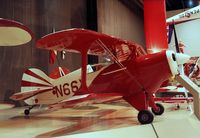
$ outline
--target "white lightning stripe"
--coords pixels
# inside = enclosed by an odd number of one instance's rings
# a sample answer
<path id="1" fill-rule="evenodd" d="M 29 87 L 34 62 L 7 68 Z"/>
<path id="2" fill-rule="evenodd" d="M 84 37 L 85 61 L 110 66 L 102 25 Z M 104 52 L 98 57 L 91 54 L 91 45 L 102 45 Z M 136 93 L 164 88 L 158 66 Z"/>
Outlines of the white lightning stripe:
<path id="1" fill-rule="evenodd" d="M 60 103 L 67 101 L 71 101 L 74 100 L 85 98 L 91 94 L 86 94 L 84 95 L 80 95 L 74 96 L 66 100 L 61 101 Z"/>
<path id="2" fill-rule="evenodd" d="M 41 84 L 51 86 L 51 85 L 44 81 L 34 77 L 28 74 L 24 74 L 22 80 L 29 81 L 27 82 L 32 82 Z M 48 81 L 48 80 L 47 79 L 47 81 Z"/>
<path id="3" fill-rule="evenodd" d="M 51 80 L 44 72 L 40 70 L 35 68 L 31 68 L 30 71 L 31 71 L 43 78 L 47 81 Z"/>
<path id="4" fill-rule="evenodd" d="M 128 69 L 125 67 L 117 70 L 116 70 L 104 73 L 101 75 L 106 75 L 118 72 L 124 70 Z"/>
<path id="5" fill-rule="evenodd" d="M 90 86 L 92 82 L 100 73 L 101 72 L 106 68 L 109 66 L 104 66 L 106 67 L 102 67 L 99 71 L 97 71 L 87 74 L 87 86 Z M 95 66 L 94 64 L 93 68 Z M 97 65 L 98 65 L 98 64 L 97 63 Z"/>

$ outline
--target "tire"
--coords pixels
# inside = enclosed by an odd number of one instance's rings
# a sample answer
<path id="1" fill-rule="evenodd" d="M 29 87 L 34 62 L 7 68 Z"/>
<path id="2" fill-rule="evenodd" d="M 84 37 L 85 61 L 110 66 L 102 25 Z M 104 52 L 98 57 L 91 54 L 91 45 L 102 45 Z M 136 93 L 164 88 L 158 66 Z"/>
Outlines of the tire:
<path id="1" fill-rule="evenodd" d="M 24 112 L 24 113 L 27 117 L 30 113 L 29 109 L 25 109 Z"/>
<path id="2" fill-rule="evenodd" d="M 152 108 L 151 108 L 153 113 L 156 115 L 162 115 L 164 112 L 164 106 L 162 104 L 158 103 L 156 103 L 156 106 L 160 109 L 157 111 Z"/>
<path id="3" fill-rule="evenodd" d="M 137 115 L 138 121 L 142 124 L 149 124 L 153 122 L 154 118 L 153 114 L 148 110 L 141 110 L 140 112 L 139 110 L 138 117 Z"/>

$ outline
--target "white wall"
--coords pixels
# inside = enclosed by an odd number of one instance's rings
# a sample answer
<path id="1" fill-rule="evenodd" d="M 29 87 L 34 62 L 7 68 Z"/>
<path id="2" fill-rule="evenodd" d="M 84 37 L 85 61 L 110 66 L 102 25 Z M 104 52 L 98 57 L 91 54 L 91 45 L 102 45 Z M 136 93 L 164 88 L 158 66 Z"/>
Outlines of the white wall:
<path id="1" fill-rule="evenodd" d="M 192 56 L 200 56 L 200 19 L 196 19 L 198 20 L 189 21 L 191 22 L 184 23 L 177 25 L 176 24 L 176 29 L 178 40 L 179 41 L 183 42 L 185 45 L 186 46 L 184 50 L 186 54 L 188 54 Z M 169 43 L 169 48 L 172 49 L 173 49 L 175 44 L 174 39 L 174 33 L 172 36 L 172 40 L 170 44 Z"/>

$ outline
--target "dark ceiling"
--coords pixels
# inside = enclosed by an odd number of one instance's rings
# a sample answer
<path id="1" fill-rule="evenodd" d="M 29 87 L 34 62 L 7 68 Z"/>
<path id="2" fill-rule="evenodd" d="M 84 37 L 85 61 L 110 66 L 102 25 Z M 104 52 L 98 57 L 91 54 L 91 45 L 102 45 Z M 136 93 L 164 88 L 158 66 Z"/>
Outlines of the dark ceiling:
<path id="1" fill-rule="evenodd" d="M 167 11 L 174 10 L 183 9 L 195 7 L 195 6 L 199 5 L 200 1 L 199 3 L 199 0 L 166 0 L 166 9 Z"/>
<path id="2" fill-rule="evenodd" d="M 200 0 L 165 0 L 166 2 L 166 10 L 168 11 L 182 9 L 191 8 L 196 6 L 200 4 Z M 143 11 L 143 0 L 119 0 L 123 3 L 128 7 L 132 9 L 132 10 L 141 14 Z"/>

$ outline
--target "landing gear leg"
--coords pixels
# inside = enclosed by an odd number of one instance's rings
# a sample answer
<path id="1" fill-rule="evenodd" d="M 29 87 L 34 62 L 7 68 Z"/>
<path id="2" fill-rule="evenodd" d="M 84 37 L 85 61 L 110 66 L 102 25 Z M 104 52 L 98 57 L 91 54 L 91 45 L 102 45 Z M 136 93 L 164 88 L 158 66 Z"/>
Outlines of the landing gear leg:
<path id="1" fill-rule="evenodd" d="M 34 108 L 36 106 L 33 105 L 31 106 L 27 109 L 24 110 L 24 113 L 27 117 L 30 113 L 30 110 Z"/>

